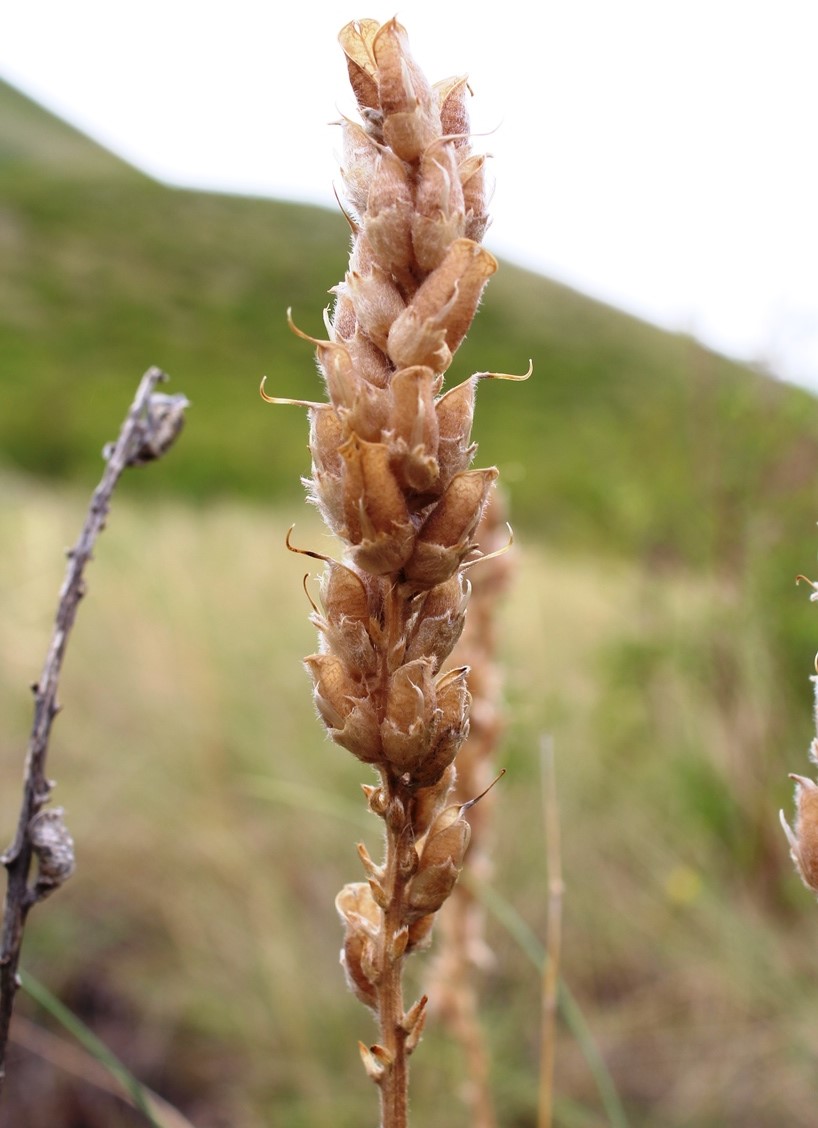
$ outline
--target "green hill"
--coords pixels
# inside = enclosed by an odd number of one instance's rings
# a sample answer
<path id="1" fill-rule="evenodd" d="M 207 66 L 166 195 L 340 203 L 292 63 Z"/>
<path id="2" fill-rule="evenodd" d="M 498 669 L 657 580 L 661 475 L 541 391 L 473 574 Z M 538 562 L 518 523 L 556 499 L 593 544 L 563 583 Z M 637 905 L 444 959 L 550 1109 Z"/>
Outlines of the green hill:
<path id="1" fill-rule="evenodd" d="M 301 328 L 319 335 L 327 291 L 343 274 L 348 242 L 341 216 L 291 204 L 170 189 L 136 172 L 5 85 L 0 87 L 0 452 L 7 463 L 34 474 L 90 480 L 96 471 L 100 439 L 115 427 L 138 377 L 149 364 L 160 364 L 194 403 L 184 441 L 161 480 L 149 475 L 130 489 L 172 489 L 197 499 L 238 491 L 245 497 L 296 496 L 298 478 L 307 469 L 305 425 L 297 410 L 262 406 L 256 392 L 262 373 L 277 394 L 316 398 L 320 392 L 309 348 L 287 330 L 285 312 L 290 305 Z M 737 552 L 751 522 L 794 501 L 818 470 L 818 405 L 807 393 L 784 387 L 706 350 L 690 339 L 660 331 L 539 276 L 505 265 L 492 282 L 470 338 L 455 361 L 453 380 L 478 370 L 523 371 L 532 356 L 535 374 L 526 385 L 482 385 L 475 424 L 483 462 L 498 462 L 512 492 L 516 522 L 541 529 L 554 541 L 702 563 Z M 812 497 L 800 517 L 802 531 L 813 523 Z"/>
<path id="2" fill-rule="evenodd" d="M 59 118 L 55 116 L 14 88 L 0 79 L 0 161 L 4 174 L 15 168 L 39 168 L 42 173 L 91 179 L 132 179 L 140 175 L 135 169 Z"/>

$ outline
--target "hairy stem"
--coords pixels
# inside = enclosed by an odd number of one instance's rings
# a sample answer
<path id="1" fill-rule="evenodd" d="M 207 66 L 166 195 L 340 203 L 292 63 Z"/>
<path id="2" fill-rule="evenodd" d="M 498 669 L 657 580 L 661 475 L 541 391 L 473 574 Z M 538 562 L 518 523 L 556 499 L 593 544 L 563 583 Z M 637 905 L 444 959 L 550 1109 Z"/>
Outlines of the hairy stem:
<path id="1" fill-rule="evenodd" d="M 408 1122 L 408 1056 L 406 1048 L 407 1034 L 403 1024 L 404 1009 L 402 984 L 403 954 L 397 954 L 398 934 L 401 929 L 407 877 L 402 873 L 400 840 L 402 833 L 389 826 L 387 837 L 386 886 L 389 903 L 384 915 L 380 949 L 380 981 L 377 988 L 380 1041 L 387 1053 L 389 1061 L 380 1086 L 382 1128 L 405 1128 Z"/>

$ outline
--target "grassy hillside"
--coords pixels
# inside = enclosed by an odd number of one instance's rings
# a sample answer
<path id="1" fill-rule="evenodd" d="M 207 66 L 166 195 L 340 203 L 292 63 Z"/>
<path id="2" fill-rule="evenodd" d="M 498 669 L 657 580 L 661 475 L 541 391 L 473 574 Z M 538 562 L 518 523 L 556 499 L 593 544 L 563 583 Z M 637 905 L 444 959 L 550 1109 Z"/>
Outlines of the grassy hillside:
<path id="1" fill-rule="evenodd" d="M 132 179 L 138 175 L 133 168 L 59 118 L 51 114 L 0 78 L 0 163 L 6 173 L 13 168 L 38 167 L 46 174 L 94 179 Z"/>
<path id="2" fill-rule="evenodd" d="M 93 572 L 66 678 L 53 767 L 78 845 L 79 875 L 34 918 L 28 964 L 84 1013 L 149 1082 L 181 1105 L 201 1128 L 359 1124 L 371 1119 L 371 1095 L 354 1062 L 354 1039 L 371 1035 L 367 1019 L 340 987 L 332 894 L 356 875 L 358 767 L 320 737 L 298 659 L 314 645 L 300 593 L 301 564 L 281 548 L 286 525 L 299 522 L 299 541 L 316 540 L 297 481 L 308 465 L 302 411 L 262 404 L 256 391 L 263 372 L 275 393 L 311 398 L 320 392 L 309 347 L 286 330 L 286 307 L 304 330 L 319 335 L 327 289 L 343 274 L 347 235 L 338 215 L 291 205 L 173 190 L 150 181 L 0 85 L 0 623 L 0 757 L 2 825 L 10 826 L 30 704 L 29 686 L 41 662 L 63 559 L 100 468 L 99 449 L 114 433 L 144 368 L 159 363 L 193 402 L 182 442 L 160 466 L 127 475 Z M 806 771 L 810 686 L 818 623 L 792 577 L 815 562 L 818 497 L 818 407 L 815 399 L 533 275 L 502 265 L 453 372 L 536 370 L 527 384 L 483 384 L 475 423 L 482 462 L 498 462 L 511 496 L 522 573 L 506 615 L 508 715 L 495 885 L 541 936 L 545 907 L 536 750 L 541 731 L 556 736 L 567 871 L 565 971 L 597 1036 L 635 1126 L 811 1124 L 814 1119 L 814 906 L 792 876 L 776 814 L 789 800 L 788 771 Z M 500 959 L 486 1002 L 504 1128 L 535 1123 L 536 976 L 498 920 L 491 937 Z M 446 1040 L 432 1031 L 418 1058 L 417 1121 L 432 1128 L 463 1123 L 451 1100 L 459 1070 Z M 578 1047 L 562 1034 L 557 1070 L 560 1124 L 590 1127 L 602 1122 L 597 1093 Z M 46 1090 L 28 1057 L 21 1093 Z"/>
<path id="3" fill-rule="evenodd" d="M 293 205 L 175 190 L 159 185 L 125 166 L 0 85 L 0 396 L 0 455 L 9 465 L 37 474 L 86 480 L 96 469 L 100 435 L 111 432 L 139 375 L 152 362 L 166 369 L 194 403 L 185 443 L 175 456 L 168 488 L 198 499 L 228 493 L 257 498 L 297 497 L 299 476 L 307 469 L 305 423 L 298 409 L 264 407 L 256 394 L 262 373 L 278 394 L 314 398 L 321 394 L 309 347 L 287 331 L 285 312 L 291 305 L 297 325 L 318 336 L 328 289 L 344 274 L 347 240 L 341 216 Z M 523 371 L 533 357 L 535 374 L 526 385 L 482 385 L 476 423 L 482 461 L 499 463 L 513 495 L 514 520 L 542 530 L 554 542 L 703 563 L 740 551 L 749 526 L 763 510 L 778 513 L 783 499 L 795 507 L 804 531 L 812 525 L 814 504 L 798 496 L 818 472 L 818 404 L 808 395 L 773 383 L 678 336 L 669 335 L 535 275 L 504 265 L 491 284 L 473 332 L 450 374 L 453 381 L 482 370 Z M 148 475 L 131 489 L 160 489 Z"/>

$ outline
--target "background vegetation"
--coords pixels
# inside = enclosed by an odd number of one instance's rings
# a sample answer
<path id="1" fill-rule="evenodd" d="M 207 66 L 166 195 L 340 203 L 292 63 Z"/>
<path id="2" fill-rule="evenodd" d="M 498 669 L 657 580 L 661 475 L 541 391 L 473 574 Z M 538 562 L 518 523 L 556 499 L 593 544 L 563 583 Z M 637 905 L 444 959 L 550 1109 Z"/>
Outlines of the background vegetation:
<path id="1" fill-rule="evenodd" d="M 323 535 L 304 506 L 298 479 L 307 469 L 305 421 L 298 409 L 265 407 L 256 396 L 261 373 L 274 393 L 312 398 L 320 393 L 308 346 L 286 331 L 286 307 L 305 331 L 319 333 L 325 290 L 344 273 L 346 237 L 339 217 L 293 205 L 172 190 L 149 180 L 0 85 L 0 774 L 0 833 L 11 838 L 34 679 L 44 658 L 63 562 L 100 469 L 100 445 L 113 436 L 143 369 L 159 363 L 193 402 L 183 440 L 165 463 L 127 476 L 100 546 L 66 670 L 51 764 L 77 845 L 77 876 L 31 920 L 23 964 L 82 1015 L 140 1076 L 203 1127 L 359 1125 L 373 1120 L 373 1101 L 353 1044 L 372 1031 L 341 983 L 333 894 L 358 874 L 353 842 L 372 833 L 357 789 L 366 772 L 322 738 L 298 659 L 315 645 L 300 587 L 304 564 L 283 549 L 284 530 L 295 520 L 297 543 L 317 545 Z M 806 771 L 815 614 L 791 581 L 815 561 L 818 465 L 818 405 L 812 397 L 506 264 L 492 284 L 452 378 L 480 370 L 523 371 L 533 356 L 536 373 L 526 385 L 481 385 L 476 420 L 481 462 L 500 465 L 514 514 L 520 579 L 505 608 L 508 716 L 494 886 L 535 934 L 544 935 L 544 863 L 536 748 L 541 731 L 554 734 L 563 824 L 566 891 L 564 975 L 584 1011 L 634 1125 L 807 1125 L 815 1122 L 814 905 L 791 874 L 776 810 L 789 802 L 788 770 Z M 487 980 L 485 1010 L 503 1125 L 532 1126 L 536 1095 L 537 973 L 501 921 L 491 918 L 497 969 Z M 140 1122 L 89 1086 L 20 1047 L 12 1061 L 7 1123 L 109 1126 Z M 414 1115 L 428 1128 L 462 1124 L 457 1053 L 434 1024 L 414 1062 Z M 557 1059 L 559 1124 L 605 1124 L 587 1062 L 564 1030 Z M 20 1014 L 46 1027 L 49 1021 L 24 1000 Z"/>

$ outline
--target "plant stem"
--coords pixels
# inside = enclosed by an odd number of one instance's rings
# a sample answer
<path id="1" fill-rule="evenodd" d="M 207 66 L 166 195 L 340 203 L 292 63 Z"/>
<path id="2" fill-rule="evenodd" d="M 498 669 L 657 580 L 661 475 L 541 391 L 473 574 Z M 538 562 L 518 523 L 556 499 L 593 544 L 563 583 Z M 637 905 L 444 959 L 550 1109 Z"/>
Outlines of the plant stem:
<path id="1" fill-rule="evenodd" d="M 388 1064 L 380 1084 L 381 1100 L 381 1128 L 406 1128 L 408 1121 L 408 1055 L 406 1051 L 407 1034 L 403 1024 L 404 1011 L 402 981 L 404 955 L 395 956 L 397 936 L 402 924 L 404 896 L 407 880 L 401 872 L 400 857 L 400 831 L 388 825 L 387 834 L 386 887 L 389 903 L 384 915 L 379 957 L 381 978 L 378 987 L 378 1009 L 381 1043 L 388 1055 Z"/>
<path id="2" fill-rule="evenodd" d="M 51 643 L 39 681 L 32 688 L 35 698 L 34 717 L 25 766 L 22 803 L 14 840 L 2 857 L 8 876 L 0 944 L 0 1094 L 5 1080 L 5 1056 L 15 996 L 19 986 L 18 969 L 25 924 L 30 909 L 67 878 L 73 868 L 72 844 L 58 810 L 48 812 L 57 837 L 51 844 L 52 856 L 49 863 L 33 832 L 55 784 L 46 777 L 46 758 L 52 724 L 61 707 L 57 704 L 58 683 L 69 638 L 85 588 L 84 571 L 100 532 L 104 529 L 114 489 L 124 469 L 158 458 L 167 450 L 181 427 L 186 397 L 154 395 L 155 384 L 168 378 L 155 366 L 144 374 L 115 444 L 105 452 L 106 468 L 93 496 L 77 543 L 68 553 L 68 562 L 59 600 Z M 36 855 L 39 865 L 37 879 L 31 885 L 28 878 Z M 60 851 L 58 871 L 53 868 L 53 848 L 55 841 Z"/>
<path id="3" fill-rule="evenodd" d="M 548 909 L 546 949 L 548 954 L 543 966 L 541 990 L 541 1034 L 538 1112 L 538 1128 L 552 1128 L 554 1095 L 553 1087 L 561 944 L 562 901 L 564 889 L 562 875 L 559 818 L 553 748 L 553 739 L 544 736 L 541 743 L 541 755 L 544 817 L 547 845 Z"/>

